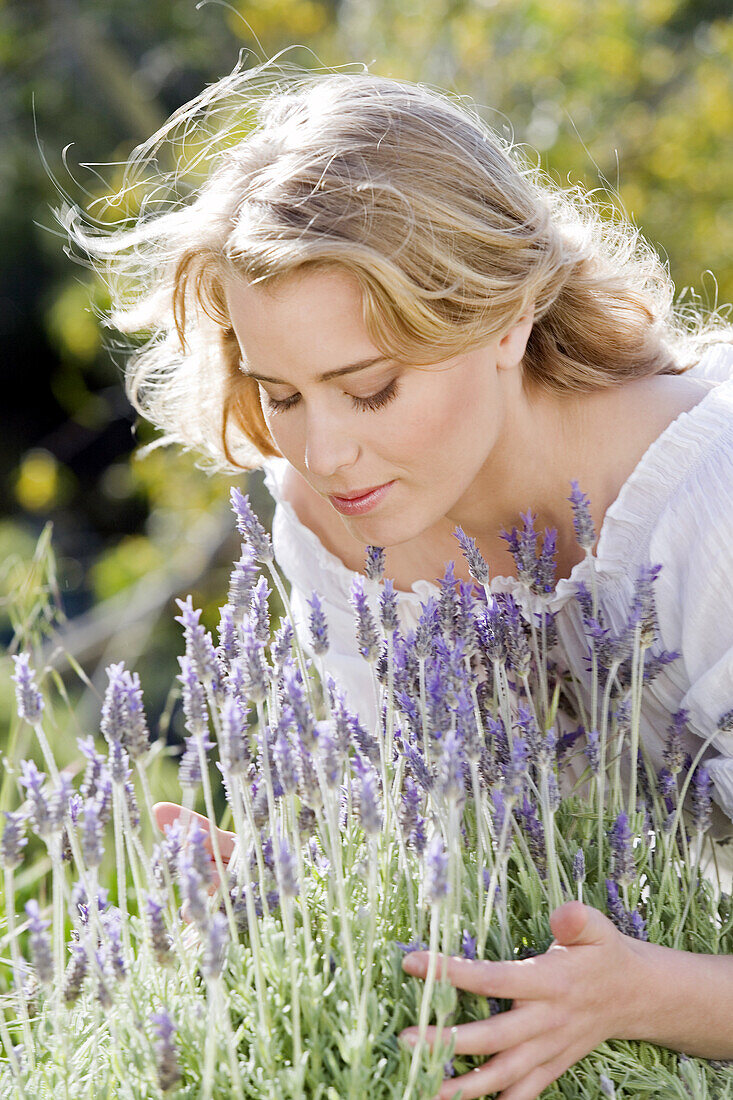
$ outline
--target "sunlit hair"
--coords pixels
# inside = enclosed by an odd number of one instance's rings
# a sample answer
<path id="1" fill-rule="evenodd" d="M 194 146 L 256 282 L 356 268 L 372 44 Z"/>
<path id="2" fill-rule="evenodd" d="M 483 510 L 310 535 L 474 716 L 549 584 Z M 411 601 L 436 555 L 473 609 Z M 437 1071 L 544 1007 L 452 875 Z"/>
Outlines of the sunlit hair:
<path id="1" fill-rule="evenodd" d="M 412 366 L 439 362 L 504 334 L 534 303 L 535 319 L 523 363 L 523 386 L 559 394 L 604 389 L 642 376 L 684 373 L 710 343 L 732 334 L 689 309 L 674 310 L 674 287 L 661 260 L 633 226 L 577 188 L 563 190 L 542 173 L 516 145 L 493 131 L 465 98 L 364 72 L 308 72 L 270 63 L 247 70 L 242 64 L 179 111 L 129 158 L 118 200 L 138 203 L 133 227 L 116 228 L 66 204 L 56 213 L 71 238 L 108 284 L 112 304 L 107 325 L 146 340 L 127 356 L 126 388 L 135 409 L 164 432 L 155 445 L 176 442 L 198 453 L 200 465 L 218 469 L 254 468 L 277 451 L 264 420 L 257 381 L 243 376 L 241 354 L 227 311 L 222 284 L 232 275 L 263 285 L 321 267 L 353 274 L 363 294 L 363 317 L 370 339 L 382 353 Z M 174 168 L 166 173 L 158 162 L 174 151 Z"/>

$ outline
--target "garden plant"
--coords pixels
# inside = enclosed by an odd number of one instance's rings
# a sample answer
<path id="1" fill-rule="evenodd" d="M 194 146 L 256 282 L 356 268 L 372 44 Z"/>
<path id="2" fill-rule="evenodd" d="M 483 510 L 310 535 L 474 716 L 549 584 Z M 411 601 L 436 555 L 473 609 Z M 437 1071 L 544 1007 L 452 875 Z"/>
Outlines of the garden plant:
<path id="1" fill-rule="evenodd" d="M 426 1043 L 428 1025 L 451 1026 L 506 1011 L 512 1002 L 459 991 L 440 975 L 434 953 L 480 959 L 523 959 L 549 950 L 553 909 L 574 898 L 601 909 L 625 935 L 695 952 L 733 953 L 732 899 L 702 864 L 710 853 L 711 783 L 701 758 L 716 732 L 733 729 L 733 711 L 723 714 L 694 759 L 683 750 L 684 710 L 671 714 L 663 769 L 655 769 L 639 740 L 642 693 L 657 671 L 679 655 L 660 649 L 653 596 L 658 566 L 641 569 L 623 632 L 608 629 L 594 584 L 576 587 L 588 644 L 590 708 L 576 684 L 549 657 L 557 637 L 549 604 L 556 576 L 554 531 L 536 532 L 531 512 L 506 537 L 520 578 L 544 610 L 528 615 L 509 594 L 492 594 L 487 565 L 460 527 L 454 532 L 475 583 L 457 582 L 448 562 L 438 597 L 424 603 L 417 629 L 403 636 L 382 549 L 368 547 L 364 578 L 356 576 L 351 592 L 359 651 L 371 668 L 378 722 L 368 730 L 327 671 L 328 630 L 317 592 L 311 598 L 309 659 L 298 640 L 269 537 L 242 492 L 232 489 L 232 504 L 243 542 L 214 641 L 190 598 L 178 601 L 184 645 L 178 678 L 188 736 L 178 769 L 184 812 L 161 832 L 156 823 L 149 765 L 153 750 L 139 675 L 120 662 L 110 665 L 100 727 L 78 741 L 85 765 L 75 779 L 58 767 L 44 725 L 48 679 L 27 650 L 14 655 L 19 717 L 33 729 L 33 758 L 9 762 L 17 788 L 17 809 L 5 812 L 0 850 L 4 879 L 3 959 L 10 975 L 0 1017 L 0 1096 L 27 1098 L 296 1098 L 402 1100 L 433 1097 L 445 1075 L 461 1074 L 486 1060 L 454 1054 L 452 1043 Z M 643 1042 L 609 1040 L 546 1089 L 547 1097 L 733 1098 L 732 1068 Z M 570 498 L 577 538 L 590 560 L 595 539 L 587 499 L 574 481 Z M 21 904 L 18 881 L 30 859 L 48 863 L 34 896 Z M 430 947 L 431 963 L 420 981 L 402 969 L 407 953 Z M 215 826 L 218 784 L 223 785 L 231 838 Z M 277 624 L 270 619 L 273 592 L 287 612 Z M 408 1026 L 418 1029 L 413 1047 L 397 1037 Z M 560 730 L 560 710 L 577 728 Z"/>

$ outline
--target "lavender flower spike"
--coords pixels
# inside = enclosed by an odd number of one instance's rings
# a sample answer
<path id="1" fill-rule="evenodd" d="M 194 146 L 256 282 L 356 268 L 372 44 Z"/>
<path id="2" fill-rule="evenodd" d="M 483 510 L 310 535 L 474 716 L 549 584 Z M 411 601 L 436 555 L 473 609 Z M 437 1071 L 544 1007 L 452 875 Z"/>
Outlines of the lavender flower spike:
<path id="1" fill-rule="evenodd" d="M 568 499 L 571 503 L 573 512 L 573 522 L 577 541 L 584 550 L 592 550 L 596 539 L 595 529 L 590 512 L 590 501 L 587 495 L 581 491 L 577 480 L 571 480 L 572 493 Z"/>
<path id="2" fill-rule="evenodd" d="M 460 526 L 457 526 L 453 532 L 454 536 L 458 541 L 469 566 L 470 575 L 481 585 L 488 585 L 490 580 L 488 565 L 478 549 L 475 539 L 468 537 Z"/>
<path id="3" fill-rule="evenodd" d="M 102 707 L 100 729 L 108 743 L 121 742 L 125 740 L 128 722 L 128 711 L 124 675 L 125 667 L 123 661 L 107 667 L 108 683 Z"/>
<path id="4" fill-rule="evenodd" d="M 201 969 L 205 978 L 211 980 L 220 977 L 225 963 L 229 941 L 229 934 L 228 921 L 222 912 L 216 912 L 207 926 L 201 963 Z"/>
<path id="5" fill-rule="evenodd" d="M 448 858 L 442 838 L 439 834 L 435 834 L 427 846 L 424 859 L 425 878 L 424 883 L 426 901 L 431 905 L 440 903 L 448 893 Z"/>
<path id="6" fill-rule="evenodd" d="M 264 528 L 251 508 L 248 495 L 244 496 L 237 487 L 232 487 L 230 497 L 231 505 L 236 517 L 237 528 L 253 551 L 257 560 L 266 564 L 274 561 L 274 554 L 270 538 Z"/>
<path id="7" fill-rule="evenodd" d="M 695 771 L 692 778 L 692 813 L 694 828 L 700 833 L 705 833 L 710 826 L 712 819 L 711 786 L 712 781 L 707 768 L 701 764 Z"/>
<path id="8" fill-rule="evenodd" d="M 37 900 L 32 899 L 25 903 L 25 910 L 29 919 L 30 935 L 30 946 L 33 962 L 38 979 L 42 984 L 48 986 L 52 985 L 54 976 L 54 970 L 50 944 L 46 931 L 51 922 L 42 918 Z"/>
<path id="9" fill-rule="evenodd" d="M 369 579 L 379 581 L 382 579 L 384 573 L 386 556 L 384 548 L 376 546 L 370 545 L 366 549 L 365 574 Z"/>
<path id="10" fill-rule="evenodd" d="M 612 878 L 618 885 L 629 885 L 636 879 L 636 866 L 633 853 L 632 839 L 628 824 L 628 816 L 623 812 L 618 815 L 609 835 L 612 857 Z"/>
<path id="11" fill-rule="evenodd" d="M 156 1013 L 151 1014 L 150 1018 L 154 1026 L 156 1037 L 155 1048 L 158 1085 L 163 1093 L 170 1091 L 181 1080 L 181 1072 L 179 1068 L 177 1055 L 173 1038 L 176 1028 L 168 1012 L 164 1009 Z"/>
<path id="12" fill-rule="evenodd" d="M 24 834 L 24 814 L 19 811 L 4 811 L 6 823 L 0 843 L 0 862 L 5 869 L 13 869 L 21 864 L 23 858 L 22 849 L 27 843 L 27 839 Z"/>
<path id="13" fill-rule="evenodd" d="M 328 651 L 329 645 L 327 621 L 322 609 L 321 602 L 315 589 L 308 603 L 311 609 L 309 616 L 309 627 L 313 651 L 316 656 L 320 656 Z"/>
<path id="14" fill-rule="evenodd" d="M 362 578 L 356 575 L 351 586 L 349 600 L 356 613 L 356 625 L 357 645 L 362 656 L 368 661 L 375 661 L 379 655 L 380 648 L 378 631 L 364 591 Z"/>
<path id="15" fill-rule="evenodd" d="M 44 705 L 42 696 L 36 687 L 34 673 L 30 666 L 30 658 L 27 652 L 12 656 L 15 663 L 15 673 L 11 678 L 16 686 L 17 711 L 20 717 L 32 725 L 37 724 L 40 720 Z"/>

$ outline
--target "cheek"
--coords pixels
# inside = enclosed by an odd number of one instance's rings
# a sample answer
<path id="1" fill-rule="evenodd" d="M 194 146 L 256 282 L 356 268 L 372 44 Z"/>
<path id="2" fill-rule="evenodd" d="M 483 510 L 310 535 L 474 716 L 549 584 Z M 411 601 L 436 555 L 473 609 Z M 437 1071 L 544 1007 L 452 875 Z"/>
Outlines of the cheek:
<path id="1" fill-rule="evenodd" d="M 420 455 L 430 463 L 440 454 L 451 455 L 455 462 L 455 452 L 464 450 L 468 437 L 474 436 L 483 416 L 483 411 L 477 407 L 476 398 L 466 387 L 452 383 L 435 389 L 420 402 L 420 407 L 411 415 L 403 416 L 397 428 L 401 449 L 416 456 Z"/>

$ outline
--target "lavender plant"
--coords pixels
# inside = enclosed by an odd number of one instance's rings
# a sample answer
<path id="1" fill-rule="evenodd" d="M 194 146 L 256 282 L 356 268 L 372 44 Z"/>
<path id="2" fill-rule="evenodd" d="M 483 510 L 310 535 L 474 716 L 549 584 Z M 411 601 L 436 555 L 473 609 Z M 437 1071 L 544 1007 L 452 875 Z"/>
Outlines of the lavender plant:
<path id="1" fill-rule="evenodd" d="M 456 583 L 452 561 L 414 630 L 403 635 L 381 548 L 368 547 L 365 574 L 378 585 L 378 600 L 354 582 L 355 638 L 372 677 L 378 722 L 367 730 L 325 668 L 329 627 L 317 593 L 310 599 L 311 661 L 299 645 L 267 532 L 237 489 L 231 499 L 244 544 L 232 574 L 216 645 L 189 598 L 179 603 L 184 648 L 179 679 L 188 738 L 179 766 L 183 813 L 161 833 L 156 824 L 148 775 L 150 739 L 139 678 L 120 663 L 111 666 L 100 723 L 103 740 L 79 739 L 85 769 L 76 786 L 57 768 L 44 727 L 44 698 L 27 652 L 14 657 L 18 715 L 32 729 L 45 772 L 31 759 L 18 761 L 18 808 L 6 813 L 0 848 L 5 887 L 5 952 L 11 962 L 0 1014 L 0 1095 L 17 1097 L 242 1098 L 431 1098 L 446 1073 L 463 1073 L 482 1061 L 424 1041 L 427 1027 L 474 1021 L 505 1010 L 509 1004 L 456 991 L 431 965 L 424 983 L 403 973 L 403 953 L 417 947 L 475 958 L 520 959 L 549 947 L 549 913 L 574 896 L 604 911 L 625 934 L 689 950 L 733 953 L 731 896 L 700 872 L 710 824 L 710 776 L 682 750 L 686 713 L 672 714 L 663 768 L 656 774 L 638 742 L 643 686 L 676 655 L 657 651 L 653 591 L 657 568 L 641 571 L 624 630 L 614 635 L 605 621 L 595 584 L 577 587 L 592 673 L 590 710 L 550 656 L 557 635 L 549 605 L 555 580 L 555 532 L 545 532 L 539 551 L 531 513 L 507 537 L 520 580 L 541 608 L 530 615 L 509 595 L 495 595 L 475 541 L 455 530 L 474 584 Z M 548 1097 L 733 1097 L 730 1067 L 638 1042 L 609 1041 L 587 1056 L 545 1091 Z M 29 837 L 46 851 L 51 885 L 17 912 L 15 875 L 24 869 Z M 590 559 L 594 538 L 587 499 L 574 482 L 570 499 L 579 543 Z M 214 782 L 221 782 L 234 829 L 228 838 L 215 822 Z M 270 581 L 287 614 L 277 626 L 270 621 Z M 579 721 L 576 729 L 559 731 L 559 704 Z M 396 1037 L 409 1024 L 419 1028 L 412 1050 Z M 721 716 L 717 731 L 733 726 L 732 712 Z M 621 758 L 630 760 L 630 779 L 622 779 Z"/>

